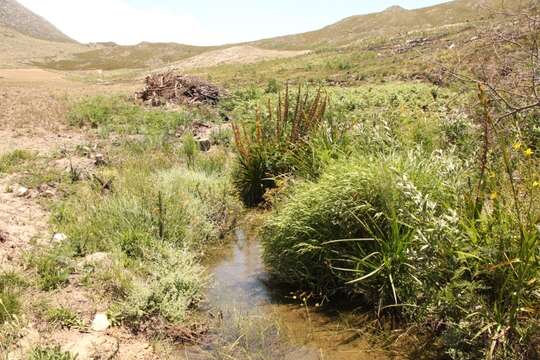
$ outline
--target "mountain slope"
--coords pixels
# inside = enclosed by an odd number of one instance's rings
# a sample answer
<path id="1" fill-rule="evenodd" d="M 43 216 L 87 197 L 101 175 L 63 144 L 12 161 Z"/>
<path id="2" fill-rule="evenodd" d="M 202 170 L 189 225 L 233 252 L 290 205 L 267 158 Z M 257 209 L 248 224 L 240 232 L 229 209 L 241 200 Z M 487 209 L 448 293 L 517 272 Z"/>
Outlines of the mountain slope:
<path id="1" fill-rule="evenodd" d="M 12 29 L 22 34 L 38 39 L 59 42 L 76 42 L 64 34 L 53 25 L 43 18 L 34 13 L 14 0 L 0 0 L 0 26 Z"/>
<path id="2" fill-rule="evenodd" d="M 274 49 L 285 49 L 294 50 L 344 46 L 363 39 L 396 34 L 401 32 L 405 32 L 460 23 L 471 22 L 490 15 L 490 9 L 500 7 L 503 0 L 458 0 L 415 10 L 407 10 L 395 5 L 382 12 L 373 14 L 354 16 L 344 19 L 339 22 L 319 30 L 305 33 L 261 40 L 251 43 L 254 45 Z M 520 0 L 505 0 L 505 6 L 515 6 L 523 1 Z"/>
<path id="3" fill-rule="evenodd" d="M 33 61 L 37 61 L 46 58 L 53 58 L 58 59 L 70 57 L 77 53 L 88 51 L 90 47 L 82 44 L 69 42 L 59 42 L 37 39 L 20 33 L 8 27 L 0 26 L 0 68 L 12 68 L 31 67 Z"/>

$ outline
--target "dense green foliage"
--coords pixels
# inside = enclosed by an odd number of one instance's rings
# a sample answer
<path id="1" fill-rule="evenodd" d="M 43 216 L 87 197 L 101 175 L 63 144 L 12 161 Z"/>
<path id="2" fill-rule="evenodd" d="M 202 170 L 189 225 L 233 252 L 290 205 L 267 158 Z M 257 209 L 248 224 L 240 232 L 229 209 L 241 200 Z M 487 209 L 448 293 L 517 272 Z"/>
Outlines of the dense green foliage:
<path id="1" fill-rule="evenodd" d="M 434 278 L 424 266 L 440 267 L 436 255 L 451 245 L 448 237 L 452 236 L 456 220 L 451 217 L 457 200 L 456 191 L 459 181 L 456 177 L 456 170 L 450 160 L 439 156 L 421 158 L 414 152 L 404 155 L 390 155 L 386 157 L 369 157 L 347 160 L 330 167 L 319 181 L 302 185 L 294 190 L 294 194 L 282 207 L 277 209 L 266 225 L 263 234 L 266 262 L 281 281 L 300 284 L 318 293 L 323 292 L 330 295 L 336 292 L 343 292 L 353 296 L 361 296 L 364 301 L 376 307 L 395 305 L 412 305 L 422 301 L 417 296 L 421 287 L 430 288 L 442 277 L 447 278 L 449 274 L 441 274 Z"/>
<path id="2" fill-rule="evenodd" d="M 452 97 L 446 91 L 419 85 L 387 85 L 349 90 L 347 97 L 338 97 L 337 108 L 328 112 L 335 116 L 345 107 L 350 125 L 348 136 L 352 139 L 339 148 L 341 155 L 323 165 L 320 177 L 305 177 L 300 173 L 291 173 L 297 180 L 276 205 L 262 231 L 265 260 L 275 280 L 334 299 L 338 294 L 374 310 L 378 316 L 392 315 L 406 322 L 434 326 L 433 331 L 441 340 L 441 351 L 454 359 L 474 359 L 484 357 L 510 358 L 530 355 L 529 345 L 538 334 L 537 310 L 540 264 L 538 218 L 539 210 L 534 201 L 540 188 L 535 170 L 538 166 L 534 150 L 538 145 L 530 141 L 530 116 L 520 118 L 520 129 L 494 128 L 495 137 L 480 168 L 475 160 L 482 146 L 481 129 L 471 120 L 478 115 L 484 123 L 490 121 L 483 110 L 473 114 L 448 110 L 451 105 L 465 107 L 467 97 Z"/>
<path id="3" fill-rule="evenodd" d="M 234 195 L 229 175 L 229 156 L 217 148 L 210 154 L 201 153 L 196 142 L 188 132 L 193 114 L 154 110 L 150 111 L 117 97 L 98 97 L 85 100 L 73 106 L 70 118 L 74 125 L 92 125 L 103 136 L 107 137 L 110 132 L 119 139 L 108 154 L 112 160 L 99 167 L 91 178 L 81 181 L 78 177 L 71 180 L 68 197 L 54 205 L 53 218 L 54 229 L 68 238 L 44 251 L 35 253 L 28 257 L 29 262 L 37 271 L 38 283 L 43 290 L 52 290 L 64 286 L 73 271 L 82 269 L 84 285 L 100 290 L 113 301 L 108 315 L 113 321 L 136 327 L 155 316 L 173 323 L 184 321 L 190 310 L 199 302 L 206 280 L 200 261 L 201 256 L 208 247 L 216 246 L 230 228 L 240 207 Z M 46 316 L 50 322 L 66 327 L 80 326 L 77 316 L 64 309 L 58 309 Z M 106 263 L 86 264 L 84 258 L 97 253 L 106 254 Z M 183 131 L 187 134 L 179 142 L 172 131 Z M 142 134 L 134 139 L 132 134 Z"/>

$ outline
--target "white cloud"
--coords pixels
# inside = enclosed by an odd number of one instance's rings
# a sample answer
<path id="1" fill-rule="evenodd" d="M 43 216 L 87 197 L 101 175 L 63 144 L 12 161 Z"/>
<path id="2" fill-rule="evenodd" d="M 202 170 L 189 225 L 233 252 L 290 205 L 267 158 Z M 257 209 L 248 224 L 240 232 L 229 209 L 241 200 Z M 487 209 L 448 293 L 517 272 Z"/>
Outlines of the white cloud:
<path id="1" fill-rule="evenodd" d="M 225 40 L 218 34 L 212 34 L 205 29 L 192 16 L 170 13 L 157 9 L 148 10 L 137 8 L 122 0 L 19 0 L 20 3 L 48 20 L 69 36 L 80 42 L 99 42 L 112 41 L 122 44 L 135 44 L 142 41 L 159 42 L 174 42 L 201 45 L 217 44 Z"/>

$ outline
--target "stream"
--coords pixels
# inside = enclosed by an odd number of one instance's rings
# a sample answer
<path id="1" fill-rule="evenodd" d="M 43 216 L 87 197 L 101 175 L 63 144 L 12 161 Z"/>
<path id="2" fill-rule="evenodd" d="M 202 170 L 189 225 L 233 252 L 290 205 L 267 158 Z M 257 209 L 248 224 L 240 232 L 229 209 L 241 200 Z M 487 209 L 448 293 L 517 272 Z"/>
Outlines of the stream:
<path id="1" fill-rule="evenodd" d="M 269 285 L 261 255 L 261 247 L 256 237 L 239 227 L 235 232 L 234 240 L 216 252 L 208 266 L 213 279 L 213 285 L 208 291 L 205 307 L 210 311 L 218 314 L 219 326 L 212 330 L 213 340 L 199 346 L 186 349 L 185 359 L 280 359 L 303 360 L 330 359 L 335 360 L 374 360 L 391 358 L 388 353 L 372 345 L 365 334 L 356 327 L 351 326 L 346 314 L 326 314 L 304 303 L 293 295 L 274 290 Z"/>

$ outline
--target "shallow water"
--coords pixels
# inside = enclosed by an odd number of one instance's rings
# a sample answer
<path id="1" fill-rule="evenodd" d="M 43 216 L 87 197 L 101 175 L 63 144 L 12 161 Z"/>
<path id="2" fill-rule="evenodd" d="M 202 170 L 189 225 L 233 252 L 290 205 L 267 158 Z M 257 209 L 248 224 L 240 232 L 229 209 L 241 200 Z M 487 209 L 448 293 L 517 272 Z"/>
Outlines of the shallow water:
<path id="1" fill-rule="evenodd" d="M 322 314 L 317 308 L 294 302 L 293 297 L 271 289 L 268 285 L 267 278 L 261 256 L 261 248 L 258 240 L 241 229 L 236 229 L 235 239 L 226 247 L 217 251 L 208 265 L 213 278 L 213 285 L 207 293 L 207 308 L 217 313 L 222 320 L 213 332 L 213 340 L 197 349 L 193 348 L 185 355 L 190 359 L 208 358 L 229 359 L 279 359 L 304 360 L 321 359 L 344 360 L 387 359 L 391 357 L 385 351 L 374 348 L 368 341 L 368 337 L 347 325 L 346 316 Z"/>

